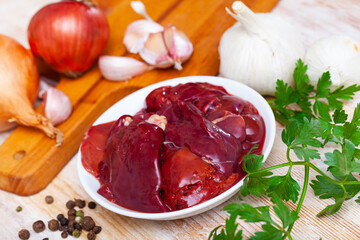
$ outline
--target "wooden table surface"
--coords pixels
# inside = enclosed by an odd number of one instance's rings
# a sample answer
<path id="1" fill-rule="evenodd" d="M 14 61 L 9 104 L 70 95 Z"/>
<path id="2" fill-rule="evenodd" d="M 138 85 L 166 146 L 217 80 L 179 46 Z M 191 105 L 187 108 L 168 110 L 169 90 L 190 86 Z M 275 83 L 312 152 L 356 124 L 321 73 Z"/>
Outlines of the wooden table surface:
<path id="1" fill-rule="evenodd" d="M 81 198 L 87 201 L 91 200 L 80 184 L 76 170 L 76 155 L 53 181 L 40 193 L 27 197 L 22 197 L 0 190 L 0 239 L 18 239 L 17 234 L 21 228 L 31 229 L 32 222 L 40 219 L 46 221 L 54 217 L 60 212 L 65 213 L 65 204 L 67 200 L 74 198 Z M 224 223 L 227 214 L 220 210 L 228 203 L 237 201 L 236 196 L 224 204 L 197 216 L 175 221 L 152 221 L 128 218 L 113 213 L 99 206 L 94 210 L 86 210 L 86 212 L 93 216 L 97 224 L 103 227 L 102 233 L 98 235 L 98 239 L 207 239 L 208 234 L 214 227 Z M 305 43 L 307 47 L 316 39 L 333 34 L 346 34 L 360 41 L 360 2 L 356 0 L 282 0 L 273 11 L 283 16 L 297 25 L 303 34 Z M 346 202 L 340 212 L 332 216 L 317 218 L 316 214 L 332 201 L 328 200 L 320 200 L 314 196 L 313 190 L 309 188 L 299 219 L 293 228 L 293 239 L 326 239 L 360 239 L 360 206 L 353 201 Z M 42 6 L 53 1 L 49 0 L 0 0 L 0 33 L 14 37 L 27 47 L 26 28 L 30 17 Z M 282 128 L 278 125 L 274 147 L 267 161 L 266 166 L 280 163 L 285 161 L 285 148 L 280 136 Z M 59 232 L 53 233 L 47 230 L 39 234 L 35 234 L 31 230 L 31 239 L 41 239 L 47 237 L 51 239 L 61 239 Z M 246 237 L 261 229 L 260 225 L 241 222 L 240 223 Z M 253 197 L 246 197 L 245 202 L 258 206 L 270 203 L 268 199 L 260 199 Z M 303 178 L 303 169 L 299 167 L 293 170 L 293 176 L 301 185 Z M 46 195 L 54 195 L 55 201 L 52 205 L 48 205 L 43 201 Z M 345 106 L 350 111 L 360 99 L 360 95 L 357 95 L 355 100 Z M 10 134 L 3 132 L 0 136 L 0 143 Z M 18 214 L 15 209 L 20 205 L 24 209 Z M 326 169 L 324 165 L 317 163 L 319 167 Z M 117 1 L 107 0 L 111 4 Z M 81 239 L 86 239 L 86 235 L 82 235 Z M 312 172 L 310 176 L 314 178 L 315 174 Z"/>

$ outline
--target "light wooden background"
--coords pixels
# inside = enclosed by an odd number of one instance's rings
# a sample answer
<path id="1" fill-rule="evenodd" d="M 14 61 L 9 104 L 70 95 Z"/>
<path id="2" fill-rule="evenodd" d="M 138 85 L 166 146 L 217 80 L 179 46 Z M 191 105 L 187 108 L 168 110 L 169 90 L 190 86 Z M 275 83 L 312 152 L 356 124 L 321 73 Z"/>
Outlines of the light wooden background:
<path id="1" fill-rule="evenodd" d="M 66 201 L 74 197 L 91 200 L 81 186 L 76 173 L 76 155 L 74 157 L 46 189 L 35 195 L 28 197 L 21 197 L 0 190 L 0 239 L 17 239 L 18 230 L 25 228 L 30 229 L 33 222 L 39 219 L 46 221 L 65 209 L 64 205 Z M 103 226 L 103 231 L 96 239 L 207 239 L 208 233 L 215 227 L 223 223 L 227 215 L 221 211 L 222 207 L 231 202 L 237 201 L 236 196 L 226 203 L 214 209 L 191 218 L 173 221 L 151 221 L 127 218 L 114 214 L 98 206 L 91 214 L 95 219 L 96 223 Z M 360 41 L 360 0 L 281 0 L 274 12 L 283 16 L 297 25 L 304 36 L 305 45 L 309 46 L 315 39 L 333 34 L 346 34 Z M 294 239 L 304 239 L 313 240 L 321 238 L 325 240 L 360 239 L 360 207 L 353 201 L 346 202 L 340 212 L 330 217 L 317 218 L 315 215 L 327 205 L 333 201 L 329 200 L 320 200 L 314 196 L 313 191 L 309 188 L 300 216 L 293 230 Z M 26 30 L 29 19 L 41 6 L 54 1 L 48 0 L 0 0 L 0 33 L 14 37 L 27 47 Z M 277 164 L 285 161 L 285 149 L 280 137 L 282 126 L 278 126 L 274 147 L 267 161 L 267 165 Z M 259 225 L 240 222 L 244 230 L 244 235 L 248 237 L 253 233 L 261 229 Z M 31 239 L 41 239 L 45 237 L 52 239 L 61 239 L 59 232 L 53 233 L 46 231 L 40 234 L 32 234 Z M 245 202 L 255 205 L 269 204 L 269 200 L 247 197 Z M 293 169 L 293 176 L 302 186 L 303 174 L 301 166 Z M 50 207 L 43 202 L 46 195 L 53 195 L 56 201 Z M 358 95 L 355 100 L 345 106 L 350 111 L 360 99 Z M 7 137 L 9 133 L 1 133 L 0 138 L 0 143 Z M 18 214 L 15 210 L 18 205 L 23 206 L 23 211 Z M 317 163 L 318 167 L 325 168 L 321 163 Z M 316 174 L 311 173 L 311 180 Z M 86 239 L 84 234 L 81 239 Z"/>

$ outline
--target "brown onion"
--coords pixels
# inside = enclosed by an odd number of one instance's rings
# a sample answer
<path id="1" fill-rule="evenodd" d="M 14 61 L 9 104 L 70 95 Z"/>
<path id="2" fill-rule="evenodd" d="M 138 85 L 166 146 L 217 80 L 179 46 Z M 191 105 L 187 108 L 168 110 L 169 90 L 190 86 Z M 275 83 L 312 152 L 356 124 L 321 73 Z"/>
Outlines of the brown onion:
<path id="1" fill-rule="evenodd" d="M 109 28 L 107 20 L 103 12 L 93 4 L 88 1 L 67 1 L 49 4 L 38 11 L 31 20 L 28 29 L 28 38 L 31 49 L 35 56 L 39 56 L 51 67 L 58 72 L 62 73 L 69 77 L 78 77 L 92 66 L 103 51 L 106 45 L 109 35 Z"/>
<path id="2" fill-rule="evenodd" d="M 36 100 L 39 86 L 39 77 L 35 62 L 31 51 L 26 49 L 13 39 L 0 34 L 0 131 L 5 131 L 12 128 L 18 123 L 23 125 L 35 127 L 42 130 L 46 135 L 53 138 L 57 137 L 58 143 L 61 143 L 62 133 L 57 129 L 43 116 L 35 112 L 32 106 Z"/>

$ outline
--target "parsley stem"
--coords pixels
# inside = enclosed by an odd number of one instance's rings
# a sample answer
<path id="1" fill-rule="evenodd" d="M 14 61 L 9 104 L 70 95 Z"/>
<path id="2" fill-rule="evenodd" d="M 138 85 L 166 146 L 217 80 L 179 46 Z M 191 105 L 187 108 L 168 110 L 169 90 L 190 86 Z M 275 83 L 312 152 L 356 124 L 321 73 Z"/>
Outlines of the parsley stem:
<path id="1" fill-rule="evenodd" d="M 309 170 L 310 168 L 308 163 L 306 163 L 305 166 L 305 170 L 303 186 L 301 195 L 296 209 L 296 213 L 297 211 L 298 215 L 300 211 L 306 194 L 309 183 Z M 294 223 L 290 225 L 287 231 L 287 233 L 291 234 L 290 233 L 294 225 Z"/>
<path id="2" fill-rule="evenodd" d="M 288 147 L 287 150 L 286 155 L 288 162 L 292 162 L 290 158 L 290 147 Z"/>

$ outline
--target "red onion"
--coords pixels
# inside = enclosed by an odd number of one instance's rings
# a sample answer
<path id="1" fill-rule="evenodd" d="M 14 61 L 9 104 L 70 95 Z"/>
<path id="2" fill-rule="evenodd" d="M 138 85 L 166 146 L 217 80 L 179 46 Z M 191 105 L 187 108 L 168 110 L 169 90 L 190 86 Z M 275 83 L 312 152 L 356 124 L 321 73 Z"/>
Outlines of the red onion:
<path id="1" fill-rule="evenodd" d="M 35 56 L 39 56 L 56 71 L 64 74 L 69 77 L 78 77 L 92 66 L 103 51 L 106 45 L 109 35 L 109 28 L 107 20 L 103 12 L 89 1 L 74 1 L 69 0 L 47 5 L 38 11 L 32 18 L 28 28 L 28 38 L 31 49 Z"/>

